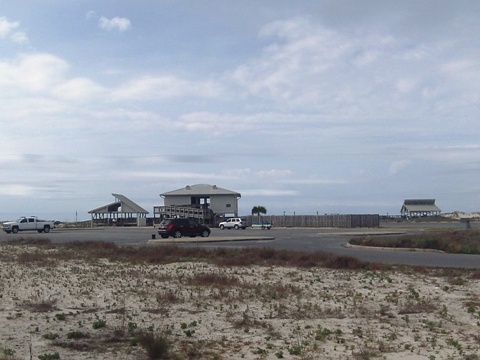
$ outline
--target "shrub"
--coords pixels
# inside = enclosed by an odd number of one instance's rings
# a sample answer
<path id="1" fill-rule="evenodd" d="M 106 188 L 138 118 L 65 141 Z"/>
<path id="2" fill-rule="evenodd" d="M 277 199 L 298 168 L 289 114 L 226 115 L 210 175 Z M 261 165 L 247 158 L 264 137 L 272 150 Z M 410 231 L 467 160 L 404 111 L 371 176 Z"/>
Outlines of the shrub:
<path id="1" fill-rule="evenodd" d="M 88 334 L 78 331 L 71 331 L 67 333 L 67 338 L 70 339 L 74 339 L 87 338 L 88 336 Z"/>
<path id="2" fill-rule="evenodd" d="M 172 343 L 164 333 L 141 332 L 137 337 L 139 345 L 143 347 L 147 354 L 148 359 L 153 360 L 172 359 Z"/>
<path id="3" fill-rule="evenodd" d="M 40 355 L 37 357 L 41 360 L 51 360 L 60 359 L 60 356 L 58 352 L 54 352 L 56 353 L 46 353 L 42 355 Z"/>
<path id="4" fill-rule="evenodd" d="M 54 340 L 58 338 L 60 336 L 56 333 L 55 333 L 50 332 L 50 333 L 45 334 L 44 333 L 43 338 L 49 340 Z"/>
<path id="5" fill-rule="evenodd" d="M 92 327 L 94 328 L 92 329 L 97 329 L 102 328 L 106 326 L 106 320 L 100 319 L 98 319 L 94 321 Z"/>

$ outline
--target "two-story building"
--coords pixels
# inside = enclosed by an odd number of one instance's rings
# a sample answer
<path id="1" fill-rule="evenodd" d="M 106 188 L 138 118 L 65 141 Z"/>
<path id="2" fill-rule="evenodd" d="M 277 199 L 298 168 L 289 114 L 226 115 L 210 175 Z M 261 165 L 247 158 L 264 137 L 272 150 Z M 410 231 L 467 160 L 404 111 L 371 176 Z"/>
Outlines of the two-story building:
<path id="1" fill-rule="evenodd" d="M 201 222 L 210 225 L 215 225 L 223 218 L 227 216 L 238 217 L 238 201 L 241 196 L 240 193 L 215 186 L 217 185 L 201 184 L 195 185 L 188 185 L 183 188 L 164 193 L 159 195 L 164 199 L 164 206 L 154 206 L 154 224 L 164 218 L 175 217 L 182 217 L 197 218 Z"/>

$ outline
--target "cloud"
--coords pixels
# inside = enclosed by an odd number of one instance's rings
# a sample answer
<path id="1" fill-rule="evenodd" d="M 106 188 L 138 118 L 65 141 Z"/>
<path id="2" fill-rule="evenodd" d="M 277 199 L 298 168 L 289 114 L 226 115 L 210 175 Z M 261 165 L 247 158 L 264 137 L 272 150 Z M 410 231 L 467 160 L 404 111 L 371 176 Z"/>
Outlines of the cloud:
<path id="1" fill-rule="evenodd" d="M 104 88 L 93 81 L 89 79 L 83 78 L 75 78 L 63 82 L 59 85 L 53 89 L 53 93 L 60 98 L 62 98 L 67 100 L 84 101 L 97 99 L 100 95 L 105 95 L 106 91 Z"/>
<path id="2" fill-rule="evenodd" d="M 113 92 L 112 97 L 119 100 L 127 98 L 141 100 L 154 100 L 177 97 L 188 97 L 190 96 L 204 98 L 214 98 L 221 94 L 221 85 L 212 80 L 204 81 L 196 81 L 182 78 L 172 75 L 166 75 L 164 76 L 146 76 L 132 80 L 120 86 Z"/>
<path id="3" fill-rule="evenodd" d="M 18 184 L 1 184 L 0 187 L 0 195 L 7 197 L 24 197 L 32 195 L 35 191 L 35 188 L 31 186 Z"/>
<path id="4" fill-rule="evenodd" d="M 256 196 L 277 197 L 294 196 L 298 195 L 298 191 L 294 190 L 290 190 L 270 189 L 250 189 L 246 190 L 242 190 L 241 192 L 242 196 Z"/>
<path id="5" fill-rule="evenodd" d="M 0 38 L 7 38 L 13 30 L 19 26 L 19 22 L 12 22 L 8 20 L 8 19 L 4 17 L 0 17 Z"/>
<path id="6" fill-rule="evenodd" d="M 100 29 L 106 30 L 108 31 L 117 30 L 121 32 L 128 30 L 131 28 L 131 23 L 129 19 L 125 18 L 115 17 L 111 19 L 109 19 L 105 17 L 101 17 L 98 22 L 98 25 Z"/>
<path id="7" fill-rule="evenodd" d="M 67 62 L 53 55 L 42 53 L 33 53 L 35 54 L 22 55 L 12 61 L 5 61 L 0 60 L 0 94 L 4 88 L 7 92 L 6 95 L 13 93 L 17 90 L 35 92 L 44 91 L 50 89 L 52 85 L 59 82 L 63 77 L 69 66 Z"/>
<path id="8" fill-rule="evenodd" d="M 416 116 L 422 116 L 432 109 L 426 106 L 426 99 L 431 104 L 436 101 L 440 106 L 455 109 L 466 108 L 464 102 L 479 96 L 475 80 L 480 79 L 477 57 L 478 51 L 466 53 L 456 51 L 457 45 L 440 38 L 432 42 L 424 42 L 392 32 L 369 28 L 361 31 L 347 33 L 327 28 L 308 17 L 297 17 L 292 19 L 273 22 L 264 26 L 260 33 L 261 40 L 268 41 L 259 55 L 238 66 L 230 73 L 232 82 L 240 87 L 249 99 L 262 100 L 272 108 L 329 114 L 338 119 L 345 118 L 362 120 L 376 118 L 381 114 L 384 118 L 397 117 L 399 113 L 414 110 Z M 461 93 L 468 93 L 466 99 Z"/>
<path id="9" fill-rule="evenodd" d="M 18 31 L 13 31 L 20 26 L 20 22 L 14 22 L 10 21 L 5 17 L 0 17 L 0 39 L 8 39 L 15 43 L 21 44 L 28 43 L 28 38 L 25 32 Z"/>
<path id="10" fill-rule="evenodd" d="M 403 170 L 408 167 L 411 163 L 411 161 L 409 160 L 399 160 L 394 162 L 390 165 L 389 172 L 390 175 L 395 175 Z"/>
<path id="11" fill-rule="evenodd" d="M 88 20 L 97 18 L 97 15 L 95 11 L 91 10 L 92 11 L 88 11 L 85 15 L 85 19 L 87 19 Z"/>

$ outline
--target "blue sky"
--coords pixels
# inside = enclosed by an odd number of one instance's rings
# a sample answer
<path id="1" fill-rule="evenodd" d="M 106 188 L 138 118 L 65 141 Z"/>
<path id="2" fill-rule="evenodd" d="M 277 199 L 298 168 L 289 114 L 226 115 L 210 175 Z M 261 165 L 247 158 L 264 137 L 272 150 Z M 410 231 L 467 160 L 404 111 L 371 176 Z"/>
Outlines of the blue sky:
<path id="1" fill-rule="evenodd" d="M 194 184 L 212 184 L 242 193 L 239 205 L 241 214 L 248 214 L 254 205 L 264 205 L 270 214 L 358 213 L 398 214 L 405 198 L 434 198 L 442 211 L 480 211 L 480 33 L 478 1 L 244 1 L 126 1 L 2 0 L 0 7 L 0 200 L 0 220 L 30 214 L 62 220 L 89 219 L 88 211 L 113 201 L 112 193 L 122 193 L 151 212 L 154 205 L 163 205 L 159 194 Z"/>

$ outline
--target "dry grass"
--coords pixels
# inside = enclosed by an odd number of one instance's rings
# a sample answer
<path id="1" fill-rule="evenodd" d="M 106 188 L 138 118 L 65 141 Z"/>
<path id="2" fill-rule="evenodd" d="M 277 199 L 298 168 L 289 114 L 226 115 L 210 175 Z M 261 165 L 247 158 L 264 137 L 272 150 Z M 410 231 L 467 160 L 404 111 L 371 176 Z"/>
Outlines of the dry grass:
<path id="1" fill-rule="evenodd" d="M 351 239 L 349 243 L 356 245 L 401 248 L 407 248 L 430 249 L 442 251 L 449 253 L 480 254 L 480 230 L 461 230 L 459 231 L 433 231 L 418 235 L 406 235 L 393 238 L 389 237 L 376 237 L 368 236 L 359 238 Z"/>

